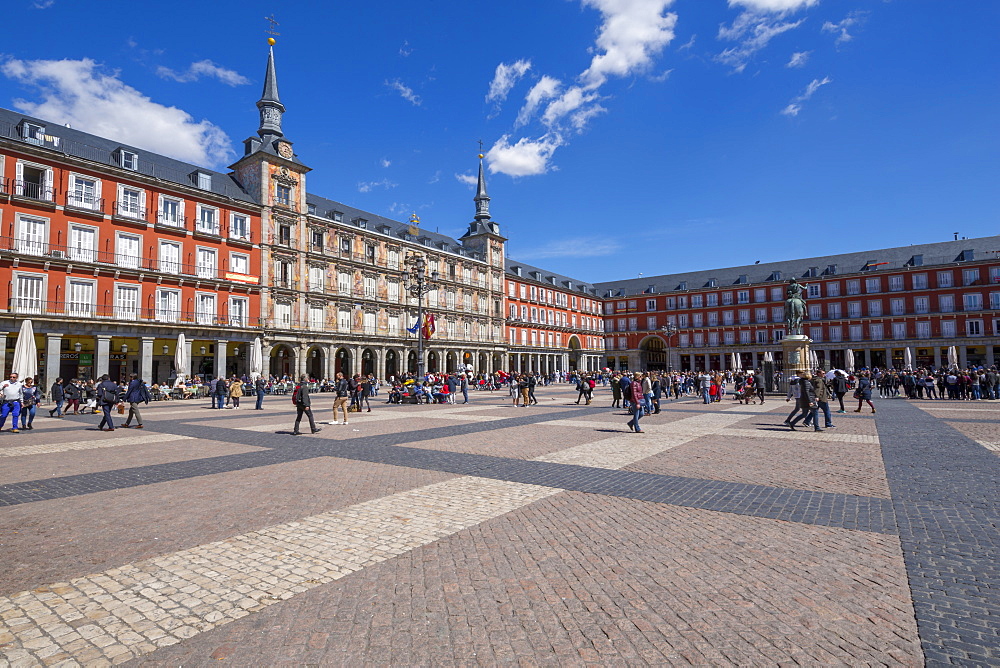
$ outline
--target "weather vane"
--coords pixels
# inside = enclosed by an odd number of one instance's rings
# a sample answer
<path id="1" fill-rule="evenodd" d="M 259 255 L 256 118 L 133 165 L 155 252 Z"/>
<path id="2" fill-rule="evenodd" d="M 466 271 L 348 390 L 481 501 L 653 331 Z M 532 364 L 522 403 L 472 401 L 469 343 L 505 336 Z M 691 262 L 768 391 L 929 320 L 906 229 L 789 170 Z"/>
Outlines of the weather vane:
<path id="1" fill-rule="evenodd" d="M 265 20 L 269 22 L 269 29 L 265 30 L 265 34 L 276 36 L 280 36 L 280 33 L 275 31 L 276 26 L 280 25 L 274 17 L 273 14 L 269 17 L 265 17 Z"/>
<path id="2" fill-rule="evenodd" d="M 484 143 L 482 139 L 478 140 L 479 148 L 479 157 L 481 160 L 484 156 L 483 151 L 483 145 Z"/>

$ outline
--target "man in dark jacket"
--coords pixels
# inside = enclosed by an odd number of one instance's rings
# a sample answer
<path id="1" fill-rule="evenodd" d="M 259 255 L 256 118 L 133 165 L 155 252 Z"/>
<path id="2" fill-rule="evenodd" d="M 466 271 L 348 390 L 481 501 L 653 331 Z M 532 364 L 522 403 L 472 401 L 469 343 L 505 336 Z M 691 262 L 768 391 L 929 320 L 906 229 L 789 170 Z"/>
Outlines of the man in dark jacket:
<path id="1" fill-rule="evenodd" d="M 800 372 L 798 385 L 799 389 L 799 395 L 797 399 L 797 408 L 802 412 L 789 421 L 789 427 L 794 430 L 797 423 L 805 417 L 807 426 L 811 421 L 814 426 L 814 431 L 824 431 L 819 427 L 817 414 L 818 410 L 818 402 L 815 389 L 811 381 L 813 376 L 808 372 Z"/>
<path id="2" fill-rule="evenodd" d="M 220 377 L 215 380 L 214 391 L 214 398 L 215 408 L 219 409 L 223 409 L 225 405 L 225 401 L 228 395 L 228 385 L 224 377 Z"/>
<path id="3" fill-rule="evenodd" d="M 265 382 L 263 377 L 258 377 L 254 383 L 254 388 L 256 396 L 256 403 L 255 410 L 263 410 L 263 403 L 265 391 Z"/>
<path id="4" fill-rule="evenodd" d="M 119 403 L 119 388 L 118 384 L 111 381 L 108 375 L 105 374 L 100 377 L 100 382 L 96 387 L 96 395 L 97 402 L 103 413 L 103 417 L 99 425 L 98 429 L 104 431 L 113 431 L 115 430 L 111 414 L 113 407 Z"/>
<path id="5" fill-rule="evenodd" d="M 64 397 L 67 402 L 67 410 L 72 407 L 74 416 L 79 413 L 79 403 L 82 397 L 82 391 L 78 379 L 72 379 L 69 385 L 64 388 Z"/>
<path id="6" fill-rule="evenodd" d="M 293 393 L 293 402 L 296 407 L 297 413 L 292 435 L 301 435 L 300 428 L 300 424 L 303 414 L 307 414 L 312 433 L 318 433 L 321 429 L 316 427 L 314 417 L 311 411 L 311 398 L 309 394 L 308 383 L 308 375 L 302 375 L 299 382 L 296 386 Z"/>
<path id="7" fill-rule="evenodd" d="M 124 401 L 129 404 L 129 412 L 125 421 L 122 426 L 130 429 L 133 416 L 135 417 L 137 423 L 135 427 L 142 430 L 143 426 L 142 418 L 138 406 L 140 402 L 148 405 L 151 398 L 143 380 L 139 378 L 137 374 L 134 373 L 130 375 L 130 381 L 125 393 Z"/>
<path id="8" fill-rule="evenodd" d="M 63 416 L 62 408 L 65 401 L 65 391 L 63 385 L 63 380 L 60 376 L 53 384 L 50 391 L 50 397 L 55 403 L 55 408 L 49 411 L 50 417 L 55 417 L 62 418 Z"/>

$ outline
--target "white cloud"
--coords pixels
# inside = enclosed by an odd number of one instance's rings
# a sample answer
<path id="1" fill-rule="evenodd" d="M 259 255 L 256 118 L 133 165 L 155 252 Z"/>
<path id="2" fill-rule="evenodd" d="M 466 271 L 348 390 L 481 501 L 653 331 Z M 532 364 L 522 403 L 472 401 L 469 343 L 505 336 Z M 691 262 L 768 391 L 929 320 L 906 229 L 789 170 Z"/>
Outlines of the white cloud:
<path id="1" fill-rule="evenodd" d="M 622 77 L 649 67 L 652 61 L 673 38 L 677 15 L 665 11 L 673 0 L 582 0 L 584 5 L 600 10 L 604 18 L 596 42 L 596 48 L 601 51 L 593 57 L 590 67 L 581 74 L 580 79 L 588 89 L 598 88 L 611 76 Z"/>
<path id="2" fill-rule="evenodd" d="M 170 68 L 163 66 L 158 67 L 156 72 L 161 78 L 170 79 L 183 83 L 195 81 L 203 77 L 214 78 L 230 86 L 249 84 L 250 80 L 246 77 L 233 70 L 218 65 L 209 60 L 203 60 L 191 64 L 186 72 L 178 72 Z"/>
<path id="3" fill-rule="evenodd" d="M 397 183 L 392 182 L 387 179 L 382 179 L 382 180 L 370 182 L 358 182 L 358 191 L 362 193 L 366 193 L 378 188 L 389 189 L 397 187 Z"/>
<path id="4" fill-rule="evenodd" d="M 802 68 L 807 62 L 811 53 L 812 52 L 807 51 L 805 52 L 794 52 L 786 66 L 789 68 Z"/>
<path id="5" fill-rule="evenodd" d="M 512 88 L 531 68 L 531 61 L 522 59 L 510 64 L 500 63 L 497 67 L 485 99 L 488 102 L 502 103 L 506 98 Z"/>
<path id="6" fill-rule="evenodd" d="M 486 158 L 491 173 L 502 173 L 514 177 L 534 175 L 545 173 L 551 169 L 550 162 L 553 152 L 564 143 L 562 139 L 558 134 L 549 133 L 537 139 L 522 138 L 513 145 L 509 143 L 510 135 L 505 135 L 499 139 L 487 153 Z"/>
<path id="7" fill-rule="evenodd" d="M 798 115 L 802 108 L 802 103 L 810 99 L 820 87 L 833 82 L 829 77 L 825 77 L 821 80 L 817 79 L 812 80 L 801 94 L 795 98 L 779 113 L 793 117 Z"/>
<path id="8" fill-rule="evenodd" d="M 729 7 L 742 6 L 750 10 L 761 12 L 783 13 L 796 11 L 800 9 L 810 7 L 818 4 L 819 0 L 729 0 Z"/>
<path id="9" fill-rule="evenodd" d="M 69 124 L 76 129 L 116 140 L 178 159 L 206 166 L 226 165 L 234 156 L 229 137 L 217 126 L 206 120 L 197 122 L 186 112 L 178 108 L 161 105 L 117 78 L 117 73 L 107 74 L 101 72 L 94 60 L 42 60 L 28 61 L 12 59 L 0 64 L 0 71 L 9 78 L 34 89 L 42 98 L 41 103 L 15 99 L 14 106 L 23 112 L 60 124 Z"/>
<path id="10" fill-rule="evenodd" d="M 409 40 L 404 40 L 403 44 L 399 50 L 399 54 L 403 57 L 407 57 L 412 54 L 413 50 L 408 41 Z"/>
<path id="11" fill-rule="evenodd" d="M 514 124 L 515 127 L 519 127 L 527 123 L 534 115 L 541 103 L 556 96 L 561 86 L 560 81 L 545 74 L 530 90 L 525 98 L 525 103 L 519 112 Z"/>
<path id="12" fill-rule="evenodd" d="M 522 253 L 517 253 L 518 259 L 545 259 L 561 257 L 594 257 L 611 255 L 622 249 L 621 243 L 613 239 L 601 237 L 583 237 L 554 241 Z"/>
<path id="13" fill-rule="evenodd" d="M 385 85 L 396 91 L 406 100 L 410 102 L 415 106 L 421 106 L 422 102 L 419 96 L 410 88 L 406 86 L 397 79 L 392 81 L 386 81 Z"/>
<path id="14" fill-rule="evenodd" d="M 435 173 L 428 182 L 429 184 L 433 184 L 439 182 L 441 178 L 442 174 L 442 170 L 437 170 Z"/>
<path id="15" fill-rule="evenodd" d="M 43 10 L 51 7 L 55 4 L 55 0 L 36 0 L 33 4 L 33 8 Z"/>
<path id="16" fill-rule="evenodd" d="M 456 173 L 455 177 L 459 182 L 470 186 L 474 186 L 478 184 L 478 176 L 468 173 L 460 174 Z"/>
<path id="17" fill-rule="evenodd" d="M 822 25 L 821 31 L 837 35 L 836 44 L 844 43 L 852 40 L 853 36 L 847 31 L 850 29 L 863 23 L 865 18 L 864 13 L 855 11 L 850 13 L 842 20 L 836 23 L 827 21 Z"/>
<path id="18" fill-rule="evenodd" d="M 671 68 L 664 71 L 658 75 L 652 75 L 648 78 L 652 81 L 657 82 L 662 82 L 667 80 L 670 76 L 674 70 L 674 68 Z"/>
<path id="19" fill-rule="evenodd" d="M 386 158 L 382 158 L 380 161 L 380 165 L 384 168 L 388 168 L 392 164 L 390 160 Z"/>
<path id="20" fill-rule="evenodd" d="M 551 102 L 547 106 L 542 116 L 542 122 L 549 127 L 555 126 L 567 115 L 592 102 L 596 102 L 600 97 L 597 92 L 588 92 L 580 86 L 572 86 Z"/>
<path id="21" fill-rule="evenodd" d="M 696 40 L 697 34 L 692 34 L 691 38 L 685 43 L 676 48 L 678 52 L 691 49 L 694 45 Z"/>
<path id="22" fill-rule="evenodd" d="M 739 42 L 737 46 L 727 49 L 714 57 L 716 61 L 732 67 L 735 72 L 742 72 L 752 57 L 759 51 L 766 47 L 771 40 L 781 34 L 798 27 L 803 23 L 804 18 L 794 22 L 782 21 L 760 13 L 745 11 L 738 16 L 730 26 L 722 25 L 719 30 L 718 39 Z"/>

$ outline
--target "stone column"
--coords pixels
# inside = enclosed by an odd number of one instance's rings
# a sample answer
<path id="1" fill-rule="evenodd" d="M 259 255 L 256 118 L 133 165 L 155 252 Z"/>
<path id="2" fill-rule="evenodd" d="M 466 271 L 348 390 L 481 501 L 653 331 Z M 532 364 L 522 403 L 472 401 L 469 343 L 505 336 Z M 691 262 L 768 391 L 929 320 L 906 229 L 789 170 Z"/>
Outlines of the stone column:
<path id="1" fill-rule="evenodd" d="M 893 361 L 892 348 L 886 348 L 885 351 L 886 362 L 885 367 L 888 368 L 894 366 Z"/>
<path id="2" fill-rule="evenodd" d="M 933 349 L 933 353 L 934 357 L 933 361 L 934 369 L 935 371 L 942 366 L 942 362 L 941 347 L 936 345 L 935 345 Z"/>
<path id="3" fill-rule="evenodd" d="M 864 358 L 865 362 L 864 366 L 870 370 L 872 367 L 872 363 L 871 348 L 864 348 Z"/>
<path id="4" fill-rule="evenodd" d="M 308 355 L 309 355 L 308 344 L 300 343 L 295 350 L 295 364 L 293 374 L 293 381 L 298 381 L 299 378 L 307 373 Z"/>
<path id="5" fill-rule="evenodd" d="M 351 367 L 351 375 L 361 372 L 362 358 L 363 351 L 362 346 L 358 345 L 353 348 L 352 353 L 353 357 Z"/>
<path id="6" fill-rule="evenodd" d="M 225 377 L 226 375 L 226 370 L 228 347 L 228 340 L 216 340 L 215 347 L 213 373 L 216 378 Z"/>
<path id="7" fill-rule="evenodd" d="M 995 357 L 994 346 L 990 344 L 985 346 L 985 353 L 986 357 L 984 367 L 988 368 L 994 364 Z"/>
<path id="8" fill-rule="evenodd" d="M 7 334 L 5 333 L 0 334 L 0 378 L 7 378 L 6 369 L 6 358 L 7 338 Z"/>
<path id="9" fill-rule="evenodd" d="M 958 351 L 959 363 L 959 369 L 964 369 L 968 366 L 967 355 L 967 346 L 962 345 L 957 347 Z"/>
<path id="10" fill-rule="evenodd" d="M 39 380 L 44 384 L 41 389 L 51 401 L 50 389 L 59 376 L 61 361 L 61 348 L 62 334 L 46 334 L 46 353 L 45 378 Z"/>
<path id="11" fill-rule="evenodd" d="M 378 357 L 376 369 L 377 378 L 380 380 L 384 380 L 386 376 L 386 358 L 388 349 L 384 346 L 383 346 L 378 349 Z"/>
<path id="12" fill-rule="evenodd" d="M 728 360 L 726 359 L 727 355 L 725 352 L 720 351 L 719 354 L 720 360 L 719 371 L 725 371 L 727 367 Z"/>
<path id="13" fill-rule="evenodd" d="M 110 355 L 110 335 L 98 335 L 96 338 L 96 350 L 94 360 L 94 380 L 98 379 L 103 375 L 109 373 Z"/>
<path id="14" fill-rule="evenodd" d="M 326 379 L 332 380 L 335 375 L 335 359 L 334 361 L 335 348 L 331 345 L 323 345 L 324 359 L 324 374 Z"/>
<path id="15" fill-rule="evenodd" d="M 751 354 L 751 363 L 754 370 L 760 368 L 759 365 L 758 353 L 754 350 Z"/>
<path id="16" fill-rule="evenodd" d="M 144 381 L 151 384 L 152 382 L 154 347 L 154 337 L 141 337 L 140 344 L 140 378 Z"/>
<path id="17" fill-rule="evenodd" d="M 268 379 L 271 373 L 271 353 L 273 349 L 273 346 L 262 341 L 262 377 L 266 380 Z"/>

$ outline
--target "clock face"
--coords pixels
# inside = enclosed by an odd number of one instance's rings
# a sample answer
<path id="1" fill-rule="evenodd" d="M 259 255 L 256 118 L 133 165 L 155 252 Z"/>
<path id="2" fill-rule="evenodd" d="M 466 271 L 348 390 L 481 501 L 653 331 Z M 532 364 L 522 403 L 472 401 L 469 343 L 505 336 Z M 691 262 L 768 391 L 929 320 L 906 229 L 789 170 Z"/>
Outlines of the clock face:
<path id="1" fill-rule="evenodd" d="M 292 148 L 289 144 L 285 143 L 280 143 L 278 147 L 278 151 L 280 155 L 286 158 L 291 158 L 293 154 Z"/>

